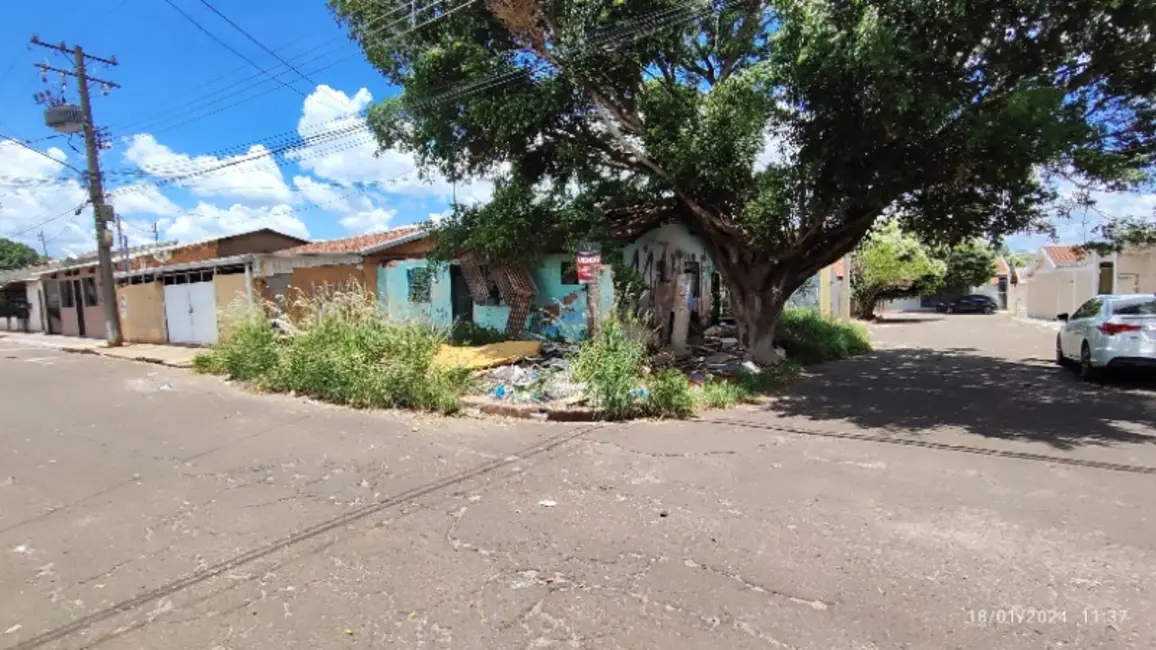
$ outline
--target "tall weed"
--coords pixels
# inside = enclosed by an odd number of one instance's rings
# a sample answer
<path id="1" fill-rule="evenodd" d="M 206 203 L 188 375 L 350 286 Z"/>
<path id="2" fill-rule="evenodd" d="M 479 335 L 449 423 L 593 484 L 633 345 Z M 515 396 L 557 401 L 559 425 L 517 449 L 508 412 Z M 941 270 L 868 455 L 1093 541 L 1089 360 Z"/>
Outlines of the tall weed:
<path id="1" fill-rule="evenodd" d="M 312 296 L 300 296 L 292 306 L 291 314 L 277 313 L 272 318 L 293 335 L 278 336 L 268 317 L 228 328 L 229 335 L 209 353 L 198 369 L 251 381 L 269 390 L 298 393 L 330 402 L 361 408 L 404 407 L 443 412 L 456 411 L 470 378 L 465 369 L 445 369 L 434 363 L 439 346 L 447 340 L 445 331 L 422 324 L 392 324 L 381 319 L 375 298 L 359 287 L 340 290 L 324 290 Z"/>
<path id="2" fill-rule="evenodd" d="M 825 317 L 815 310 L 804 308 L 786 308 L 783 313 L 776 331 L 776 343 L 785 350 L 789 359 L 804 364 L 820 363 L 848 358 L 870 352 L 871 346 L 865 328 L 858 324 Z"/>
<path id="3" fill-rule="evenodd" d="M 620 419 L 628 417 L 637 410 L 635 390 L 641 386 L 643 365 L 647 352 L 646 340 L 637 335 L 639 329 L 628 323 L 629 317 L 613 315 L 598 328 L 595 334 L 582 342 L 573 361 L 574 377 L 587 384 L 587 393 L 599 410 L 609 419 Z"/>

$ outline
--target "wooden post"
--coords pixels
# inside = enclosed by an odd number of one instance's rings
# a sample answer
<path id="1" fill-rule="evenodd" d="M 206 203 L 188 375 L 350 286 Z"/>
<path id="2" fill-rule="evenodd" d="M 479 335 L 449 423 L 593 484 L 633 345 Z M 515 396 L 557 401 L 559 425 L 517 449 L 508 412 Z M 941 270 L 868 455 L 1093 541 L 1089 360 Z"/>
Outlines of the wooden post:
<path id="1" fill-rule="evenodd" d="M 597 274 L 586 283 L 587 300 L 586 309 L 587 337 L 592 339 L 597 332 L 599 324 L 599 304 L 598 306 L 600 280 Z"/>

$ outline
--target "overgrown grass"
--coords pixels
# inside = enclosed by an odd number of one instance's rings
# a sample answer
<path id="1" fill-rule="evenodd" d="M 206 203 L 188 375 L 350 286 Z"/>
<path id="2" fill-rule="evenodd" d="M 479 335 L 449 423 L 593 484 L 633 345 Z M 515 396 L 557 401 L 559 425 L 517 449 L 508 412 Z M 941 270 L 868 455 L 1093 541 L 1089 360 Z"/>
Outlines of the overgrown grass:
<path id="1" fill-rule="evenodd" d="M 587 394 L 599 410 L 609 419 L 620 419 L 629 417 L 638 411 L 636 390 L 642 386 L 642 373 L 647 352 L 645 340 L 634 334 L 637 329 L 624 322 L 624 317 L 616 315 L 610 318 L 597 329 L 595 335 L 581 342 L 573 362 L 574 377 L 587 385 Z"/>
<path id="2" fill-rule="evenodd" d="M 806 365 L 843 359 L 870 352 L 871 348 L 866 330 L 862 325 L 825 317 L 815 310 L 800 308 L 787 308 L 783 313 L 776 332 L 776 343 L 786 351 L 789 360 Z"/>
<path id="3" fill-rule="evenodd" d="M 738 404 L 756 402 L 760 397 L 780 389 L 801 372 L 802 366 L 792 361 L 784 361 L 772 367 L 765 368 L 759 373 L 743 373 L 734 378 L 710 378 L 697 394 L 698 405 L 703 408 L 726 408 Z"/>
<path id="4" fill-rule="evenodd" d="M 685 418 L 693 415 L 696 405 L 696 401 L 687 378 L 681 371 L 670 369 L 652 375 L 647 383 L 648 393 L 646 401 L 646 409 L 649 414 L 657 417 L 672 418 Z"/>
<path id="5" fill-rule="evenodd" d="M 457 321 L 450 331 L 449 341 L 451 345 L 460 346 L 478 346 L 503 342 L 508 340 L 504 332 L 468 321 Z"/>
<path id="6" fill-rule="evenodd" d="M 255 311 L 227 327 L 228 337 L 193 362 L 195 369 L 247 381 L 267 390 L 298 393 L 334 403 L 360 408 L 403 407 L 447 413 L 456 411 L 469 382 L 469 372 L 461 368 L 445 369 L 433 363 L 440 345 L 447 340 L 444 332 L 421 324 L 390 324 L 380 317 L 374 298 L 363 290 L 323 292 L 319 296 L 299 300 L 291 324 L 294 335 L 279 335 L 263 311 Z"/>

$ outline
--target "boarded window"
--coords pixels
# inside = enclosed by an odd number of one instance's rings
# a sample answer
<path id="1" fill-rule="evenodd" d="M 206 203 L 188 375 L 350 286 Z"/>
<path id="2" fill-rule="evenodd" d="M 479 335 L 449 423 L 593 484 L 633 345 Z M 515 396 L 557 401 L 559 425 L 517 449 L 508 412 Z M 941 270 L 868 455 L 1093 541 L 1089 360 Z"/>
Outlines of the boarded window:
<path id="1" fill-rule="evenodd" d="M 579 284 L 578 279 L 576 261 L 573 260 L 561 261 L 561 284 L 566 285 L 575 285 Z"/>
<path id="2" fill-rule="evenodd" d="M 82 280 L 82 288 L 84 304 L 86 306 L 96 306 L 98 303 L 98 299 L 95 282 L 94 278 L 89 277 Z"/>
<path id="3" fill-rule="evenodd" d="M 428 267 L 410 269 L 407 273 L 409 301 L 412 303 L 431 303 L 431 273 Z"/>

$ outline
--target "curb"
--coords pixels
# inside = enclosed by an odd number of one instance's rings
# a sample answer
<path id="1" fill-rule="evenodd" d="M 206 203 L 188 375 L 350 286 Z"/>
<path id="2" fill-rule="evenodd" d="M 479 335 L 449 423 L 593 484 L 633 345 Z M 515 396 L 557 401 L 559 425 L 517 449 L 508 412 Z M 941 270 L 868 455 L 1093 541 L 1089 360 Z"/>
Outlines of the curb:
<path id="1" fill-rule="evenodd" d="M 529 405 L 498 404 L 480 398 L 468 397 L 462 399 L 463 411 L 475 410 L 483 414 L 540 421 L 577 422 L 591 422 L 599 420 L 597 413 L 589 409 L 567 409 L 547 408 Z"/>

